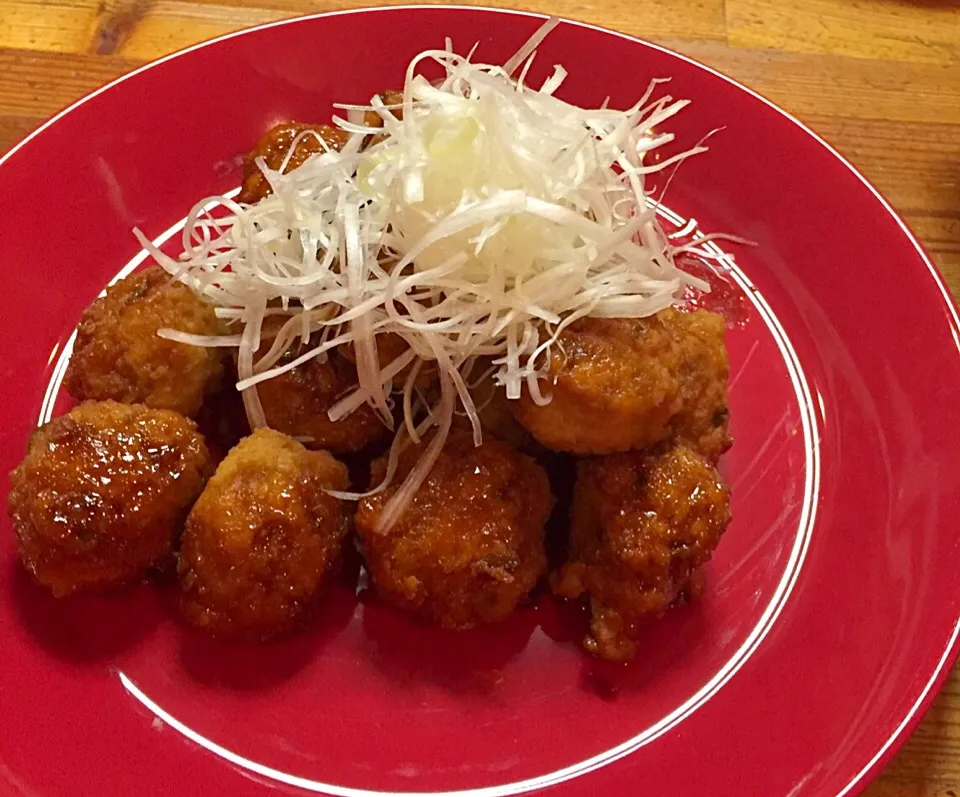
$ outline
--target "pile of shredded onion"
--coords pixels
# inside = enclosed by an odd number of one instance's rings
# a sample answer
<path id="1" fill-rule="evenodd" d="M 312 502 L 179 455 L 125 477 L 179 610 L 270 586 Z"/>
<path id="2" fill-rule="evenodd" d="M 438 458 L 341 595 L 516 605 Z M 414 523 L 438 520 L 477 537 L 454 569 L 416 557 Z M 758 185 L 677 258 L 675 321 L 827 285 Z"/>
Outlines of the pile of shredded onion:
<path id="1" fill-rule="evenodd" d="M 165 329 L 161 335 L 195 345 L 238 347 L 239 384 L 252 427 L 266 425 L 256 385 L 341 346 L 353 347 L 359 386 L 329 410 L 331 421 L 344 417 L 367 402 L 392 429 L 394 401 L 402 402 L 404 424 L 396 430 L 385 481 L 370 492 L 381 490 L 392 480 L 399 451 L 436 427 L 434 437 L 382 513 L 381 530 L 390 528 L 436 461 L 457 411 L 469 418 L 477 446 L 483 439 L 472 387 L 490 377 L 514 400 L 525 390 L 537 404 L 551 400 L 544 381 L 559 332 L 581 316 L 644 317 L 671 305 L 687 289 L 708 287 L 675 265 L 676 247 L 657 223 L 645 185 L 646 177 L 706 148 L 701 145 L 652 164 L 647 154 L 674 139 L 662 126 L 688 103 L 665 96 L 653 99 L 658 80 L 627 110 L 579 108 L 554 96 L 567 74 L 559 65 L 538 89 L 525 82 L 536 48 L 558 21 L 550 20 L 503 66 L 478 63 L 447 48 L 419 53 L 406 70 L 402 107 L 386 107 L 378 96 L 367 106 L 336 106 L 348 113 L 333 121 L 353 135 L 340 153 L 325 149 L 286 174 L 257 161 L 273 192 L 252 206 L 219 196 L 199 201 L 187 219 L 180 259 L 168 257 L 137 231 L 138 238 L 160 265 L 217 305 L 217 313 L 238 331 L 233 336 L 203 337 Z M 389 363 L 380 362 L 377 340 L 387 334 L 400 336 L 408 346 L 405 354 Z M 427 366 L 436 371 L 439 391 L 430 398 L 419 391 L 417 375 Z M 261 326 L 269 315 L 284 323 L 272 344 L 261 346 Z M 426 64 L 439 65 L 445 76 L 432 82 L 420 73 Z M 382 119 L 382 129 L 362 123 L 369 110 Z M 301 354 L 280 365 L 288 348 Z"/>

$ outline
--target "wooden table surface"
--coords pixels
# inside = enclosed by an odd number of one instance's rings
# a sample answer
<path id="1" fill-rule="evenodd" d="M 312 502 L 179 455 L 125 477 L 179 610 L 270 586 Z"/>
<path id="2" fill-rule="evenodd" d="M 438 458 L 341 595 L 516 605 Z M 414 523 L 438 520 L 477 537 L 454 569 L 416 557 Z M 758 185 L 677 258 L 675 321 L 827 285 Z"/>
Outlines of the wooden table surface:
<path id="1" fill-rule="evenodd" d="M 757 90 L 813 127 L 853 161 L 899 210 L 935 258 L 955 295 L 960 296 L 960 2 L 949 0 L 528 0 L 526 7 L 595 23 L 656 41 L 711 65 Z M 348 0 L 73 0 L 0 0 L 0 153 L 57 110 L 106 81 L 156 57 L 225 32 L 290 16 L 353 6 Z M 956 672 L 904 750 L 866 794 L 870 797 L 960 797 L 960 677 Z M 488 0 L 481 5 L 514 5 Z"/>

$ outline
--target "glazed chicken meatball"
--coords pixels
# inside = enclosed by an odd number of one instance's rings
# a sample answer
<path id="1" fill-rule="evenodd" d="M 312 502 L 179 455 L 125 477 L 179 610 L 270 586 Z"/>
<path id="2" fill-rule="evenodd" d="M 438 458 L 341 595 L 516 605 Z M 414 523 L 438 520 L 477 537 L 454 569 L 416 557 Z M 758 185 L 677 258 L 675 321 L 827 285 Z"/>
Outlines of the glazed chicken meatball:
<path id="1" fill-rule="evenodd" d="M 729 362 L 725 339 L 725 321 L 720 315 L 702 309 L 692 313 L 676 313 L 675 335 L 682 352 L 678 374 L 680 410 L 671 421 L 669 438 L 694 450 L 712 463 L 716 463 L 732 443 L 728 428 L 727 385 L 729 374 Z"/>
<path id="2" fill-rule="evenodd" d="M 327 450 L 336 453 L 356 452 L 388 436 L 389 431 L 372 407 L 365 403 L 337 421 L 331 421 L 328 412 L 333 405 L 358 385 L 355 365 L 334 352 L 325 359 L 313 358 L 294 369 L 259 383 L 258 392 L 267 422 L 271 428 L 302 440 L 308 447 Z M 294 347 L 281 360 L 279 365 L 294 359 L 303 352 Z"/>
<path id="3" fill-rule="evenodd" d="M 475 448 L 470 430 L 454 429 L 431 471 L 395 524 L 383 533 L 376 528 L 385 504 L 422 455 L 424 446 L 411 446 L 402 455 L 392 487 L 361 502 L 354 520 L 367 567 L 377 591 L 392 604 L 419 617 L 453 630 L 505 618 L 533 588 L 545 570 L 544 525 L 554 504 L 546 475 L 536 462 L 499 441 L 487 440 Z M 386 471 L 386 459 L 374 462 L 373 481 L 378 484 Z"/>
<path id="4" fill-rule="evenodd" d="M 579 462 L 571 515 L 569 561 L 553 579 L 554 592 L 564 597 L 589 596 L 592 616 L 591 631 L 584 644 L 587 649 L 607 660 L 628 660 L 636 654 L 635 623 L 642 617 L 662 613 L 690 584 L 698 569 L 710 558 L 730 520 L 729 491 L 715 469 L 701 457 L 683 446 L 660 453 L 631 453 L 584 459 Z"/>
<path id="5" fill-rule="evenodd" d="M 236 201 L 251 204 L 257 202 L 272 192 L 269 182 L 255 161 L 262 157 L 266 165 L 274 171 L 280 170 L 295 141 L 301 136 L 283 171 L 287 173 L 301 166 L 310 156 L 329 150 L 339 151 L 349 139 L 349 134 L 326 125 L 315 125 L 287 122 L 275 125 L 264 134 L 246 158 L 244 164 L 241 192 Z"/>
<path id="6" fill-rule="evenodd" d="M 363 404 L 336 421 L 331 421 L 328 412 L 340 400 L 358 386 L 356 365 L 337 350 L 308 360 L 294 369 L 260 382 L 257 387 L 259 398 L 269 427 L 296 438 L 309 448 L 326 450 L 336 454 L 357 452 L 387 437 L 389 430 L 371 406 Z M 278 335 L 288 342 L 291 332 L 291 320 L 281 316 L 270 316 L 264 322 L 261 339 L 263 347 L 275 346 Z M 319 344 L 317 337 L 311 337 L 306 344 L 296 338 L 286 344 L 286 350 L 275 364 L 279 366 L 291 362 Z"/>
<path id="7" fill-rule="evenodd" d="M 86 310 L 79 325 L 72 355 L 64 382 L 66 390 L 77 400 L 112 400 L 124 403 L 140 403 L 152 408 L 171 409 L 192 417 L 200 408 L 206 395 L 218 387 L 223 373 L 223 355 L 219 349 L 198 347 L 162 338 L 156 333 L 163 328 L 204 335 L 221 334 L 220 324 L 211 305 L 195 295 L 188 287 L 174 280 L 157 265 L 125 278 L 110 288 Z"/>
<path id="8" fill-rule="evenodd" d="M 402 120 L 403 112 L 403 91 L 388 90 L 380 94 L 379 98 L 387 108 L 388 112 L 397 120 Z M 369 110 L 364 113 L 364 125 L 371 128 L 384 128 L 384 119 L 377 111 Z M 373 135 L 368 137 L 365 146 L 373 146 L 384 139 L 384 135 Z"/>
<path id="9" fill-rule="evenodd" d="M 347 489 L 347 469 L 325 451 L 309 451 L 296 441 L 276 431 L 262 429 L 241 441 L 223 460 L 190 513 L 185 528 L 179 563 L 182 611 L 189 623 L 218 635 L 251 640 L 264 640 L 297 627 L 310 614 L 327 576 L 338 564 L 349 520 L 343 503 L 326 491 Z"/>
<path id="10" fill-rule="evenodd" d="M 403 92 L 394 90 L 387 90 L 379 95 L 380 99 L 392 115 L 399 120 L 402 120 L 403 116 L 402 106 L 403 102 Z M 364 124 L 369 127 L 383 128 L 383 119 L 380 114 L 375 111 L 369 110 L 364 115 Z"/>
<path id="11" fill-rule="evenodd" d="M 385 368 L 396 360 L 410 351 L 410 347 L 403 337 L 395 333 L 377 334 L 376 341 L 378 363 L 381 369 Z M 434 385 L 437 379 L 437 371 L 435 362 L 421 362 L 415 380 L 417 386 L 424 389 L 429 388 Z M 393 378 L 395 387 L 402 387 L 417 362 L 416 360 L 401 369 Z M 347 361 L 356 364 L 356 352 L 354 346 L 350 344 L 337 350 Z"/>
<path id="12" fill-rule="evenodd" d="M 116 586 L 141 578 L 149 568 L 168 557 L 180 535 L 186 515 L 212 469 L 207 449 L 193 422 L 175 412 L 109 402 L 82 404 L 38 429 L 31 438 L 25 460 L 12 472 L 8 506 L 22 562 L 35 580 L 58 596 Z"/>
<path id="13" fill-rule="evenodd" d="M 509 404 L 518 421 L 542 444 L 551 449 L 578 454 L 603 454 L 641 449 L 677 436 L 714 461 L 728 448 L 726 394 L 728 367 L 724 338 L 724 322 L 720 316 L 701 310 L 688 314 L 670 308 L 645 319 L 585 318 L 572 323 L 560 336 L 547 383 L 552 399 L 547 405 L 537 406 L 527 394 Z"/>

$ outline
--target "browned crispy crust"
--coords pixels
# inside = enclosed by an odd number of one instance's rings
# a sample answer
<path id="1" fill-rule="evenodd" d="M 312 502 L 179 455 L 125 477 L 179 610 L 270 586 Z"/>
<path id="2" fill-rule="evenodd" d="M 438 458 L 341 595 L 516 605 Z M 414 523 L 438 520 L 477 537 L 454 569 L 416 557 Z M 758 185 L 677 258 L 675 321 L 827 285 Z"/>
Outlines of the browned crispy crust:
<path id="1" fill-rule="evenodd" d="M 298 135 L 306 131 L 312 131 L 318 135 L 306 135 L 297 145 L 286 166 L 284 174 L 299 167 L 312 155 L 326 151 L 319 138 L 332 150 L 339 151 L 349 139 L 349 133 L 327 126 L 288 122 L 283 122 L 272 127 L 265 133 L 245 159 L 241 191 L 237 198 L 239 202 L 253 204 L 273 192 L 268 181 L 256 163 L 257 157 L 262 157 L 270 169 L 279 170 Z"/>
<path id="2" fill-rule="evenodd" d="M 262 429 L 241 441 L 221 463 L 187 518 L 179 564 L 183 614 L 188 622 L 218 635 L 255 640 L 267 639 L 297 627 L 307 618 L 328 575 L 338 564 L 349 518 L 342 502 L 326 493 L 327 489 L 345 490 L 348 478 L 346 468 L 326 452 L 312 452 L 280 432 Z"/>
<path id="3" fill-rule="evenodd" d="M 7 500 L 21 559 L 36 580 L 60 597 L 79 591 L 107 588 L 135 580 L 170 553 L 181 532 L 183 521 L 212 469 L 207 449 L 193 422 L 176 412 L 110 402 L 84 403 L 35 431 L 24 460 L 10 475 L 12 488 Z"/>
<path id="4" fill-rule="evenodd" d="M 77 400 L 112 400 L 124 403 L 141 403 L 149 407 L 175 410 L 189 416 L 198 413 L 205 396 L 218 386 L 223 372 L 223 354 L 220 349 L 197 347 L 161 338 L 156 333 L 162 328 L 170 328 L 189 333 L 215 335 L 222 332 L 213 307 L 195 295 L 189 288 L 174 280 L 157 265 L 130 276 L 111 287 L 85 311 L 78 328 L 72 356 L 64 381 L 65 388 Z"/>
<path id="5" fill-rule="evenodd" d="M 518 421 L 545 447 L 577 454 L 602 454 L 642 449 L 672 437 L 680 439 L 715 461 L 728 447 L 726 389 L 728 366 L 722 317 L 704 310 L 686 314 L 670 308 L 646 319 L 583 318 L 562 332 L 544 389 L 553 395 L 549 404 L 537 406 L 527 393 L 509 405 Z"/>
<path id="6" fill-rule="evenodd" d="M 632 659 L 636 651 L 634 625 L 641 617 L 661 613 L 688 587 L 697 569 L 710 558 L 730 520 L 729 490 L 709 462 L 686 447 L 675 447 L 661 453 L 626 453 L 580 460 L 571 515 L 569 562 L 553 578 L 554 592 L 567 598 L 588 594 L 592 612 L 591 633 L 584 643 L 588 650 L 610 660 Z"/>
<path id="7" fill-rule="evenodd" d="M 531 590 L 545 571 L 544 525 L 554 504 L 546 474 L 534 460 L 493 439 L 475 448 L 469 431 L 455 429 L 427 478 L 393 528 L 382 534 L 375 530 L 380 513 L 421 454 L 423 447 L 411 447 L 402 457 L 393 487 L 360 503 L 355 519 L 368 570 L 379 593 L 393 605 L 447 628 L 461 628 L 504 619 Z M 384 458 L 374 463 L 373 482 L 381 480 L 387 463 Z"/>
<path id="8" fill-rule="evenodd" d="M 333 422 L 329 419 L 328 410 L 358 384 L 354 364 L 332 352 L 325 361 L 314 358 L 292 370 L 260 383 L 258 387 L 259 396 L 269 426 L 292 437 L 304 438 L 303 443 L 311 448 L 323 449 L 338 453 L 356 452 L 387 436 L 390 432 L 369 404 L 363 404 L 345 417 Z M 297 357 L 300 352 L 293 348 L 280 362 Z"/>

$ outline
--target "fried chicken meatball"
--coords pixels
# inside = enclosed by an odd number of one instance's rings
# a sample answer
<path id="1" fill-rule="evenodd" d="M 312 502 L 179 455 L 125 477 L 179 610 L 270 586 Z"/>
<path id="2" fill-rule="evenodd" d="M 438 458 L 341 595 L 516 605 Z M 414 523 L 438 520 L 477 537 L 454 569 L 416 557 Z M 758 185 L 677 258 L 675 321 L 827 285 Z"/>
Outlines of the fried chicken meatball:
<path id="1" fill-rule="evenodd" d="M 402 120 L 403 114 L 402 104 L 403 104 L 403 91 L 388 90 L 378 95 L 386 107 L 388 107 L 391 114 L 398 120 Z M 376 128 L 382 128 L 384 125 L 384 120 L 377 111 L 370 110 L 365 112 L 364 117 L 364 123 L 367 127 Z M 386 137 L 382 135 L 375 135 L 368 138 L 365 146 L 372 146 L 382 141 Z"/>
<path id="2" fill-rule="evenodd" d="M 214 336 L 222 331 L 212 306 L 197 296 L 186 286 L 174 280 L 157 265 L 125 278 L 110 288 L 87 309 L 82 317 L 64 382 L 66 390 L 77 400 L 112 400 L 128 404 L 139 403 L 154 408 L 174 410 L 193 417 L 199 410 L 206 395 L 218 388 L 223 372 L 223 355 L 220 349 L 197 347 L 159 337 L 156 333 L 163 327 L 190 333 Z"/>
<path id="3" fill-rule="evenodd" d="M 698 568 L 709 560 L 730 520 L 730 492 L 714 468 L 704 459 L 686 447 L 676 447 L 661 453 L 626 453 L 580 460 L 571 513 L 569 561 L 552 580 L 554 592 L 566 598 L 588 594 L 592 610 L 591 633 L 583 643 L 588 650 L 608 660 L 628 660 L 635 655 L 635 622 L 643 616 L 660 614 L 688 587 Z"/>
<path id="4" fill-rule="evenodd" d="M 384 104 L 389 109 L 391 114 L 399 120 L 403 119 L 403 112 L 402 107 L 397 107 L 403 105 L 403 92 L 395 90 L 388 90 L 378 95 Z M 364 124 L 368 127 L 383 128 L 383 118 L 375 111 L 371 110 L 364 113 Z"/>
<path id="5" fill-rule="evenodd" d="M 377 334 L 376 341 L 378 362 L 381 369 L 386 367 L 400 357 L 407 354 L 411 348 L 403 337 L 395 333 Z M 429 388 L 437 381 L 437 370 L 435 362 L 421 362 L 415 381 L 416 385 L 421 388 Z M 416 363 L 415 361 L 403 367 L 393 378 L 394 385 L 402 387 Z M 338 349 L 338 354 L 342 354 L 343 358 L 352 363 L 356 364 L 356 352 L 354 347 L 351 343 Z"/>
<path id="6" fill-rule="evenodd" d="M 553 505 L 548 478 L 536 462 L 499 441 L 490 440 L 475 448 L 469 430 L 455 429 L 423 484 L 393 527 L 381 534 L 375 529 L 384 506 L 421 456 L 425 446 L 412 446 L 403 453 L 391 488 L 360 503 L 354 520 L 368 570 L 378 592 L 393 605 L 447 628 L 457 629 L 504 619 L 531 590 L 545 571 L 544 526 Z M 373 479 L 376 484 L 385 474 L 386 459 L 374 462 Z"/>
<path id="7" fill-rule="evenodd" d="M 333 422 L 329 419 L 328 410 L 358 384 L 355 366 L 337 353 L 331 353 L 325 361 L 314 358 L 292 370 L 262 382 L 258 386 L 259 396 L 269 427 L 294 437 L 303 438 L 307 447 L 327 450 L 336 453 L 356 452 L 387 436 L 389 431 L 372 407 L 364 403 L 345 417 Z M 281 359 L 280 364 L 296 358 L 301 352 L 294 347 Z"/>
<path id="8" fill-rule="evenodd" d="M 540 407 L 526 394 L 509 404 L 518 421 L 542 444 L 551 449 L 578 454 L 602 454 L 642 449 L 675 436 L 715 461 L 728 447 L 726 393 L 728 366 L 722 317 L 704 310 L 684 314 L 671 308 L 644 319 L 585 318 L 571 324 L 560 336 L 558 351 L 551 364 L 552 401 Z"/>
<path id="9" fill-rule="evenodd" d="M 732 443 L 728 428 L 727 385 L 729 373 L 729 361 L 725 341 L 725 322 L 721 315 L 703 310 L 698 310 L 691 313 L 678 313 L 674 333 L 681 350 L 680 366 L 678 374 L 680 411 L 671 419 L 669 439 L 694 450 L 712 463 L 716 463 Z"/>
<path id="10" fill-rule="evenodd" d="M 179 562 L 182 610 L 189 623 L 219 635 L 252 640 L 264 640 L 296 627 L 308 616 L 328 575 L 338 564 L 349 518 L 342 502 L 325 491 L 347 489 L 347 468 L 324 451 L 311 452 L 292 439 L 276 431 L 262 429 L 241 441 L 225 458 L 192 509 L 186 523 Z"/>
<path id="11" fill-rule="evenodd" d="M 187 513 L 212 469 L 207 449 L 193 422 L 175 412 L 109 402 L 82 404 L 38 429 L 31 438 L 24 461 L 10 474 L 12 488 L 7 501 L 21 560 L 34 579 L 58 596 L 121 585 L 143 576 L 149 568 L 169 556 L 179 536 Z"/>
<path id="12" fill-rule="evenodd" d="M 273 170 L 279 170 L 298 136 L 310 130 L 315 135 L 305 135 L 297 144 L 284 170 L 284 174 L 299 167 L 311 156 L 329 149 L 339 152 L 349 139 L 349 133 L 324 125 L 315 125 L 287 122 L 276 125 L 266 132 L 245 159 L 241 191 L 237 198 L 239 202 L 253 204 L 273 192 L 268 181 L 256 163 L 256 159 L 262 157 L 266 165 Z"/>

